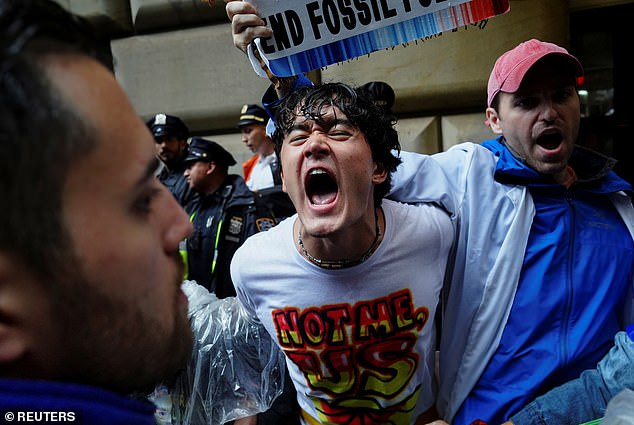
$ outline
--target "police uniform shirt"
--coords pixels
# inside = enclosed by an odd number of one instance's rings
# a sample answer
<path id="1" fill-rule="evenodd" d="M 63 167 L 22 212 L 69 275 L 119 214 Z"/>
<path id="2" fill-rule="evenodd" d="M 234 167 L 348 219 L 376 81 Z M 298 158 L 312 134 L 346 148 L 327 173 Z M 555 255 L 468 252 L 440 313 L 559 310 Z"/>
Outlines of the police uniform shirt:
<path id="1" fill-rule="evenodd" d="M 214 193 L 201 198 L 190 217 L 193 227 L 193 232 L 185 242 L 188 270 L 187 279 L 195 280 L 215 294 L 219 298 L 235 295 L 229 268 L 234 253 L 247 237 L 261 231 L 267 230 L 275 224 L 270 212 L 246 186 L 241 176 L 229 175 L 222 188 Z"/>
<path id="2" fill-rule="evenodd" d="M 191 215 L 190 219 L 193 225 L 194 229 L 188 240 L 187 246 L 189 261 L 189 278 L 196 280 L 199 283 L 214 292 L 215 288 L 211 287 L 211 284 L 218 259 L 218 254 L 217 250 L 221 242 L 219 233 L 221 229 L 219 227 L 223 217 L 224 204 L 223 199 L 220 193 L 215 193 L 205 197 L 200 200 L 195 212 Z"/>

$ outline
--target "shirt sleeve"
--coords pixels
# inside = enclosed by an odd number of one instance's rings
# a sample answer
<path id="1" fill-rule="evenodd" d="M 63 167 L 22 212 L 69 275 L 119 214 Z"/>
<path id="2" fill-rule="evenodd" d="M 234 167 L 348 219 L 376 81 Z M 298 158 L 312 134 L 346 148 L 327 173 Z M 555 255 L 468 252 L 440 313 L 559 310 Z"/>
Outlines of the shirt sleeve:
<path id="1" fill-rule="evenodd" d="M 600 418 L 604 415 L 608 402 L 621 391 L 626 388 L 634 389 L 634 342 L 626 332 L 619 332 L 615 338 L 615 345 L 599 363 L 596 369 L 588 370 L 582 373 L 580 377 L 554 389 L 532 402 L 510 419 L 516 425 L 563 423 L 581 423 Z"/>

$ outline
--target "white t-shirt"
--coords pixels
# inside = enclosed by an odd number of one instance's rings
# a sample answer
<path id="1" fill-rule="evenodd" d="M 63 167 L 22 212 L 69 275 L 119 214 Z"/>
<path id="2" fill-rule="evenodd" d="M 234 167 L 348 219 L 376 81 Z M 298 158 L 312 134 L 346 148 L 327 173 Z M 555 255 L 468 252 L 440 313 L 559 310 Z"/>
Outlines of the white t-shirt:
<path id="1" fill-rule="evenodd" d="M 276 157 L 275 152 L 266 156 L 259 155 L 257 161 L 252 170 L 246 183 L 250 190 L 255 191 L 272 187 L 274 186 L 274 181 L 272 169 L 272 165 L 274 165 L 276 161 Z"/>
<path id="2" fill-rule="evenodd" d="M 406 425 L 413 424 L 417 416 L 432 406 L 435 399 L 435 386 L 433 381 L 435 333 L 434 319 L 453 235 L 450 219 L 444 211 L 430 204 L 412 206 L 384 200 L 382 206 L 386 221 L 384 238 L 374 254 L 364 263 L 346 269 L 327 270 L 310 263 L 295 249 L 293 227 L 297 216 L 290 217 L 271 230 L 251 236 L 236 253 L 231 264 L 232 278 L 239 298 L 250 312 L 255 314 L 287 356 L 287 364 L 303 410 L 322 423 L 348 423 L 343 418 L 363 417 L 358 423 L 389 423 Z"/>

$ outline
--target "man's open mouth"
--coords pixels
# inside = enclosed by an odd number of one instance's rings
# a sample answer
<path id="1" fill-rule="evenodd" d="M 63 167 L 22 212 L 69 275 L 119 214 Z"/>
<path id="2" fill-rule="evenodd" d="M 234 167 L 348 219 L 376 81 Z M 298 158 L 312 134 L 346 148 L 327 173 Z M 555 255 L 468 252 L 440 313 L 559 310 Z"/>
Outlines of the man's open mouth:
<path id="1" fill-rule="evenodd" d="M 338 191 L 338 186 L 334 177 L 329 174 L 325 169 L 313 169 L 307 175 L 305 183 L 305 190 L 308 198 L 313 205 L 326 205 L 335 201 Z"/>
<path id="2" fill-rule="evenodd" d="M 561 133 L 557 132 L 556 133 L 552 133 L 540 135 L 535 143 L 541 147 L 548 150 L 552 150 L 556 149 L 560 146 L 563 141 L 563 137 Z"/>

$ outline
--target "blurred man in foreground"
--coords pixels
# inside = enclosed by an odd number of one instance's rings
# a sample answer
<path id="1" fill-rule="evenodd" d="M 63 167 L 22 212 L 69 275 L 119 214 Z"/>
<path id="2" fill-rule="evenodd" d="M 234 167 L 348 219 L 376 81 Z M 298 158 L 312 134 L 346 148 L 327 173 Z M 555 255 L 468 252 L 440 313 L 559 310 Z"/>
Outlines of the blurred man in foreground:
<path id="1" fill-rule="evenodd" d="M 191 224 L 175 199 L 153 174 L 158 166 L 153 138 L 107 67 L 98 60 L 97 43 L 86 24 L 49 0 L 0 0 L 0 68 L 0 147 L 8 155 L 0 155 L 0 198 L 4 199 L 0 214 L 3 227 L 0 237 L 0 401 L 3 411 L 72 410 L 83 423 L 154 423 L 154 406 L 146 402 L 132 400 L 123 394 L 150 390 L 157 381 L 174 376 L 188 360 L 193 340 L 187 317 L 187 300 L 180 288 L 183 267 L 178 254 L 178 243 L 191 232 Z"/>

